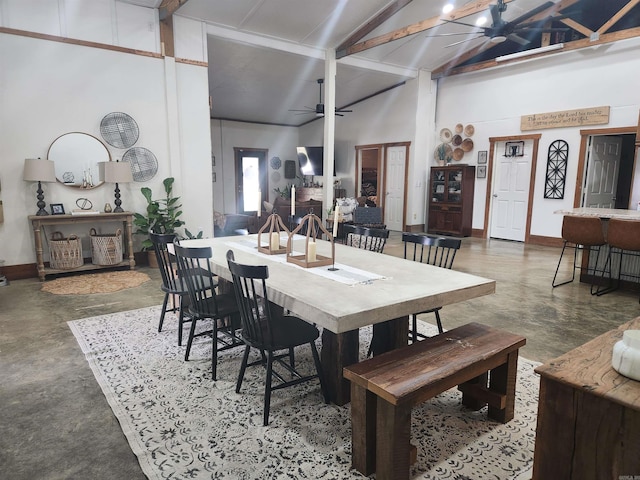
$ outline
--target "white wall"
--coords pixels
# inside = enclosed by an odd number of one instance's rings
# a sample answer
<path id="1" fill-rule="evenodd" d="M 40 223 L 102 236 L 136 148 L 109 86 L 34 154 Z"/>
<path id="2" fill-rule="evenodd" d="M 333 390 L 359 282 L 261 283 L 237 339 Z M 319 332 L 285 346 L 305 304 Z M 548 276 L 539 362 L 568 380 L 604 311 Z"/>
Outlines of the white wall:
<path id="1" fill-rule="evenodd" d="M 476 164 L 478 150 L 488 150 L 489 138 L 530 133 L 541 133 L 538 155 L 531 229 L 531 235 L 560 237 L 562 216 L 552 214 L 557 209 L 572 208 L 576 181 L 581 129 L 621 127 L 637 125 L 640 102 L 637 86 L 637 79 L 640 72 L 640 38 L 551 56 L 488 70 L 446 78 L 439 81 L 435 136 L 444 127 L 450 128 L 458 123 L 475 125 L 473 154 L 464 156 L 464 163 Z M 520 132 L 520 119 L 522 115 L 598 106 L 611 106 L 610 120 L 608 125 L 549 129 L 536 132 Z M 543 199 L 548 146 L 557 139 L 563 139 L 569 143 L 569 158 L 564 200 Z M 487 180 L 476 180 L 473 228 L 483 228 Z M 640 187 L 636 185 L 634 199 L 640 194 Z"/>
<path id="2" fill-rule="evenodd" d="M 299 175 L 297 164 L 296 147 L 305 143 L 299 143 L 298 127 L 287 127 L 266 125 L 220 120 L 211 120 L 211 129 L 212 151 L 216 158 L 216 166 L 212 169 L 216 174 L 216 181 L 213 185 L 213 197 L 214 209 L 222 213 L 237 213 L 235 198 L 234 148 L 252 148 L 268 150 L 268 160 L 275 156 L 281 158 L 282 167 L 277 171 L 268 166 L 269 193 L 265 196 L 272 202 L 275 196 L 274 188 L 280 188 L 292 183 L 298 183 L 297 179 L 284 179 L 284 160 L 294 160 L 296 164 L 296 170 Z M 277 176 L 281 178 L 277 181 L 273 180 Z"/>
<path id="3" fill-rule="evenodd" d="M 26 216 L 36 213 L 36 185 L 22 180 L 24 158 L 46 157 L 49 146 L 59 135 L 75 131 L 87 133 L 101 139 L 99 123 L 107 113 L 121 111 L 130 114 L 138 123 L 140 136 L 136 144 L 153 152 L 158 160 L 158 172 L 150 182 L 121 185 L 123 208 L 143 213 L 146 205 L 139 188 L 148 185 L 159 198 L 162 193 L 162 178 L 176 176 L 175 194 L 182 196 L 187 226 L 193 230 L 203 226 L 209 236 L 212 231 L 210 168 L 206 174 L 211 148 L 209 135 L 207 69 L 203 66 L 176 64 L 172 60 L 131 54 L 16 35 L 0 34 L 0 193 L 4 206 L 4 223 L 0 224 L 0 257 L 9 265 L 35 263 L 33 234 Z M 36 1 L 24 2 L 28 15 L 19 15 L 19 2 L 0 0 L 2 26 L 29 30 L 28 17 L 33 19 L 33 31 L 59 32 L 60 15 L 70 17 L 72 1 L 58 2 L 61 10 L 43 9 L 51 17 L 49 22 L 34 10 Z M 83 191 L 51 182 L 44 185 L 46 203 L 62 203 L 68 213 L 73 209 L 77 198 L 87 196 L 100 211 L 107 202 L 114 203 L 113 184 Z M 94 29 L 112 32 L 113 24 L 120 25 L 116 12 L 122 5 L 113 6 L 112 17 L 98 19 Z M 136 17 L 157 18 L 156 10 L 128 5 L 122 8 L 143 9 Z M 135 45 L 136 38 L 126 41 L 126 28 L 118 27 L 119 45 Z M 113 148 L 104 142 L 113 160 L 123 157 L 125 150 Z M 144 30 L 156 44 L 157 25 L 145 25 Z M 106 0 L 86 0 L 104 6 Z M 105 231 L 113 231 L 113 224 L 104 226 Z M 22 23 L 12 23 L 18 17 Z"/>

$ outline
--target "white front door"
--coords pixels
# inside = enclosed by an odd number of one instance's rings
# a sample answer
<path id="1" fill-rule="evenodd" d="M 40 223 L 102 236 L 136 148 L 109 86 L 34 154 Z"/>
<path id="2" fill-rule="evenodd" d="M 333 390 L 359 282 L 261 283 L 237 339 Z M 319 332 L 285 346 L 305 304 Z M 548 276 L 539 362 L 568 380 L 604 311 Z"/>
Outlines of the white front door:
<path id="1" fill-rule="evenodd" d="M 621 153 L 622 138 L 618 136 L 596 136 L 591 138 L 591 146 L 586 168 L 587 168 L 583 202 L 583 207 L 610 208 L 615 208 L 616 191 Z"/>
<path id="2" fill-rule="evenodd" d="M 393 146 L 386 149 L 385 182 L 384 222 L 389 230 L 399 231 L 403 230 L 404 195 L 405 191 L 406 146 Z"/>
<path id="3" fill-rule="evenodd" d="M 504 157 L 505 147 L 505 142 L 498 142 L 496 146 L 495 178 L 492 202 L 490 237 L 524 242 L 525 238 L 531 169 L 532 144 L 525 141 L 524 156 Z"/>

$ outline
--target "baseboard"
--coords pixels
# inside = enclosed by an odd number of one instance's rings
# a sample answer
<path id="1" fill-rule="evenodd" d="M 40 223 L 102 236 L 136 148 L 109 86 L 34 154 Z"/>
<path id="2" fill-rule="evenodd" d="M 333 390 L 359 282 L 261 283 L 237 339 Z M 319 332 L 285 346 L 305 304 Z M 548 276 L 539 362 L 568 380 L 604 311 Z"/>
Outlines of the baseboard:
<path id="1" fill-rule="evenodd" d="M 34 263 L 32 264 L 26 264 L 6 266 L 2 268 L 2 273 L 9 281 L 14 280 L 26 279 L 31 278 L 38 278 L 37 265 L 38 264 Z"/>
<path id="2" fill-rule="evenodd" d="M 528 240 L 526 243 L 533 245 L 547 246 L 552 247 L 562 247 L 564 241 L 560 238 L 532 235 L 530 235 Z"/>
<path id="3" fill-rule="evenodd" d="M 425 232 L 425 225 L 423 224 L 418 224 L 416 225 L 406 225 L 406 230 L 404 231 L 411 233 L 418 233 Z"/>
<path id="4" fill-rule="evenodd" d="M 485 238 L 485 233 L 484 229 L 472 229 L 471 236 L 471 237 L 476 238 Z"/>

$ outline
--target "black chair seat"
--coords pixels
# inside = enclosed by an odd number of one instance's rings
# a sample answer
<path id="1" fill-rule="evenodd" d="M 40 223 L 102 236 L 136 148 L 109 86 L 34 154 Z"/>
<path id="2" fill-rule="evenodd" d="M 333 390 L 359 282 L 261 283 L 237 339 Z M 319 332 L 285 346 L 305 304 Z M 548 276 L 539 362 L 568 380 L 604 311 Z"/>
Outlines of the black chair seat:
<path id="1" fill-rule="evenodd" d="M 319 332 L 317 328 L 311 324 L 297 317 L 288 315 L 285 315 L 280 317 L 272 316 L 271 321 L 273 332 L 273 343 L 267 346 L 276 350 L 286 349 L 315 341 L 319 336 Z"/>

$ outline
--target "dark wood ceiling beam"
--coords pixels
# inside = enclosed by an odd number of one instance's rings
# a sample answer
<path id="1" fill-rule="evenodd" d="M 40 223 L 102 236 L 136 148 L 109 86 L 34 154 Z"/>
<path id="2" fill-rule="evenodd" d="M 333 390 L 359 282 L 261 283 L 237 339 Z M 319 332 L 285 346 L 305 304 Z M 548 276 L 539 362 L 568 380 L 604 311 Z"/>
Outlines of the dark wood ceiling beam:
<path id="1" fill-rule="evenodd" d="M 622 40 L 636 37 L 640 37 L 640 27 L 637 27 L 601 35 L 598 40 L 593 40 L 586 38 L 570 42 L 564 43 L 564 47 L 558 51 L 535 54 L 527 57 L 527 59 L 536 58 L 557 54 L 558 53 L 611 43 Z M 481 63 L 460 67 L 453 67 L 445 70 L 445 66 L 440 67 L 432 72 L 432 79 L 436 79 L 457 74 L 472 72 L 498 66 L 500 64 L 493 59 Z M 500 63 L 502 65 L 519 61 L 519 59 Z M 451 65 L 450 61 L 447 65 Z"/>
<path id="2" fill-rule="evenodd" d="M 359 41 L 407 5 L 414 0 L 397 0 L 392 4 L 390 5 L 379 14 L 352 34 L 341 44 L 336 49 L 336 54 L 337 58 L 341 58 L 338 55 Z"/>
<path id="3" fill-rule="evenodd" d="M 495 0 L 477 0 L 476 2 L 470 3 L 452 11 L 448 16 L 436 16 L 401 28 L 396 30 L 353 45 L 344 50 L 340 55 L 335 57 L 340 58 L 357 53 L 412 35 L 416 34 L 446 23 L 446 20 L 457 20 L 486 10 Z M 505 0 L 505 3 L 509 3 L 515 0 Z"/>
<path id="4" fill-rule="evenodd" d="M 605 33 L 622 18 L 634 7 L 640 2 L 640 0 L 631 0 L 614 15 L 601 27 L 595 32 L 601 35 Z"/>
<path id="5" fill-rule="evenodd" d="M 183 5 L 189 0 L 163 0 L 159 8 L 158 7 L 159 13 L 159 17 L 161 21 L 168 17 L 172 15 Z"/>

